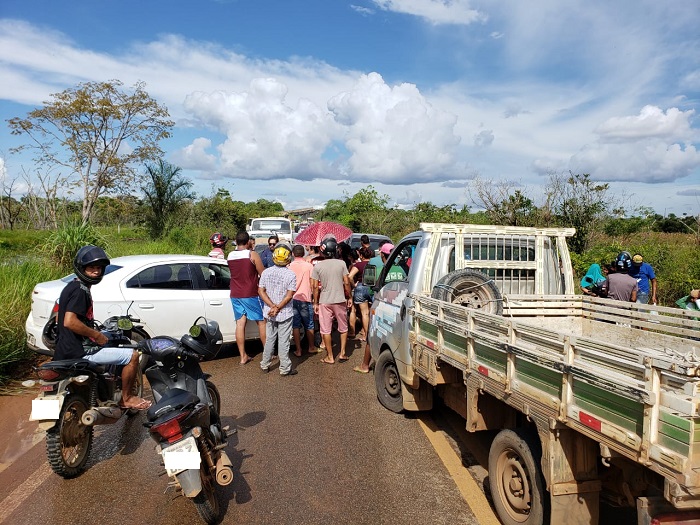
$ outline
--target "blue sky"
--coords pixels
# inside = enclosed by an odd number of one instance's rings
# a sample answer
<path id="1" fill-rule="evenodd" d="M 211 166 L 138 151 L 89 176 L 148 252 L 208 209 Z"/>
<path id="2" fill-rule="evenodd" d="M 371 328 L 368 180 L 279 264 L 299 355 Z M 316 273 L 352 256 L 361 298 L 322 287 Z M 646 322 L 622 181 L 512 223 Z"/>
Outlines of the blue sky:
<path id="1" fill-rule="evenodd" d="M 594 180 L 609 182 L 615 197 L 631 208 L 645 205 L 661 213 L 700 214 L 700 6 L 688 1 L 582 1 L 354 0 L 310 0 L 295 2 L 277 0 L 119 1 L 1 0 L 0 13 L 0 119 L 23 116 L 54 94 L 81 82 L 120 79 L 127 87 L 143 80 L 150 95 L 167 107 L 176 123 L 173 137 L 163 144 L 167 160 L 181 167 L 199 194 L 207 196 L 221 186 L 243 201 L 265 198 L 282 202 L 287 209 L 315 206 L 371 184 L 393 204 L 408 206 L 422 201 L 473 206 L 475 178 L 523 190 L 539 204 L 551 173 L 590 173 Z M 18 190 L 36 182 L 23 175 L 33 169 L 30 158 L 8 153 L 19 141 L 0 125 L 0 174 Z"/>

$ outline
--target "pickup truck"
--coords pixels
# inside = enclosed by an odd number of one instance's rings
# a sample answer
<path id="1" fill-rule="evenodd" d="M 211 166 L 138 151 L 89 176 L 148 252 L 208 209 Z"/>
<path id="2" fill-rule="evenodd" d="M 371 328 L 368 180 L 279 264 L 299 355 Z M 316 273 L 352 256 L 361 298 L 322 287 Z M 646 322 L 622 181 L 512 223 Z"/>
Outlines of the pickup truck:
<path id="1" fill-rule="evenodd" d="M 396 246 L 378 277 L 369 265 L 362 280 L 375 290 L 368 341 L 375 364 L 374 377 L 379 401 L 392 412 L 431 410 L 435 396 L 464 418 L 467 431 L 496 431 L 488 457 L 488 480 L 495 509 L 503 524 L 598 524 L 600 498 L 616 506 L 636 508 L 637 523 L 700 523 L 700 323 L 690 311 L 576 295 L 566 240 L 575 230 L 421 223 L 420 231 L 405 236 Z M 402 281 L 386 282 L 393 266 L 403 267 L 406 276 Z"/>

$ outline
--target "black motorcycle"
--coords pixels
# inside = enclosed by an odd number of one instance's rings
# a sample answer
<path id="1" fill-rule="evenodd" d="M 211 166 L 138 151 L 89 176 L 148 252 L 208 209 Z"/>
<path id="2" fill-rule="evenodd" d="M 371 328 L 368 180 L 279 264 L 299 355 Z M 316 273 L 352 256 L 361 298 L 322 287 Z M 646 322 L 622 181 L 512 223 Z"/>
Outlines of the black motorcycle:
<path id="1" fill-rule="evenodd" d="M 48 462 L 55 473 L 65 478 L 74 478 L 84 471 L 92 445 L 94 425 L 116 423 L 124 414 L 135 415 L 137 410 L 124 408 L 119 405 L 121 398 L 121 373 L 123 368 L 115 365 L 99 365 L 83 359 L 67 359 L 47 362 L 36 368 L 40 386 L 39 396 L 33 400 L 30 420 L 39 420 L 39 428 L 46 431 L 46 443 Z M 105 347 L 113 347 L 128 344 L 143 338 L 134 323 L 139 320 L 128 316 L 110 317 L 102 326 L 96 323 L 95 327 L 108 337 L 109 341 Z M 147 361 L 146 357 L 141 354 L 139 369 L 132 394 L 141 397 L 143 393 L 143 378 L 142 371 Z M 87 344 L 86 350 L 89 354 L 102 347 Z M 22 383 L 26 386 L 33 386 L 37 383 L 31 380 Z"/>
<path id="2" fill-rule="evenodd" d="M 166 471 L 171 480 L 170 484 L 193 501 L 202 519 L 207 523 L 218 523 L 221 517 L 221 507 L 216 485 L 226 486 L 233 481 L 233 471 L 231 462 L 225 450 L 229 433 L 228 427 L 223 427 L 220 418 L 220 396 L 216 387 L 200 367 L 200 361 L 215 358 L 222 345 L 223 339 L 218 323 L 199 317 L 188 332 L 179 340 L 169 337 L 157 337 L 140 342 L 137 347 L 150 356 L 152 364 L 145 372 L 152 390 L 155 402 L 148 410 L 146 426 L 151 437 L 158 443 L 157 450 L 162 457 Z"/>

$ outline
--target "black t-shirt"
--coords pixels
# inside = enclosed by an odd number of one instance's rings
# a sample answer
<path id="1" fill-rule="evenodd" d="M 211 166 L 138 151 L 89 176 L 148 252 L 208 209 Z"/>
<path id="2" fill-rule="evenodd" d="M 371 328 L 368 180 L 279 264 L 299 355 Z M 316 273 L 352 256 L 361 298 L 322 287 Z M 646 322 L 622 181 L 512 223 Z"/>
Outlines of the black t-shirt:
<path id="1" fill-rule="evenodd" d="M 85 337 L 77 334 L 64 327 L 65 312 L 72 312 L 78 316 L 79 320 L 89 327 L 93 327 L 93 304 L 90 291 L 88 287 L 76 279 L 68 284 L 63 290 L 60 296 L 57 323 L 57 340 L 54 355 L 54 360 L 82 358 L 85 354 L 83 344 Z"/>

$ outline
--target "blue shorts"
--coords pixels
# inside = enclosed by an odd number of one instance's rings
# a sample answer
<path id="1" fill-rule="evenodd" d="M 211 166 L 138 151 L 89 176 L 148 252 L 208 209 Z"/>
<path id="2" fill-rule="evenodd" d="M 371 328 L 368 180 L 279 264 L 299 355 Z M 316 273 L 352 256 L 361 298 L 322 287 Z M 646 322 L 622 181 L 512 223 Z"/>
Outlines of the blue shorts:
<path id="1" fill-rule="evenodd" d="M 293 300 L 293 329 L 301 329 L 302 327 L 306 330 L 314 330 L 314 316 L 313 303 L 299 300 Z"/>
<path id="2" fill-rule="evenodd" d="M 134 350 L 135 349 L 121 348 L 104 348 L 93 354 L 83 356 L 84 359 L 97 364 L 108 365 L 127 365 L 131 360 Z"/>
<path id="3" fill-rule="evenodd" d="M 231 298 L 231 302 L 233 309 L 235 321 L 237 321 L 244 316 L 246 316 L 248 320 L 255 321 L 262 321 L 264 320 L 262 308 L 262 301 L 257 295 L 256 297 L 244 298 Z"/>
<path id="4" fill-rule="evenodd" d="M 360 282 L 353 291 L 353 303 L 358 304 L 370 301 L 371 297 L 370 296 L 370 288 Z"/>

